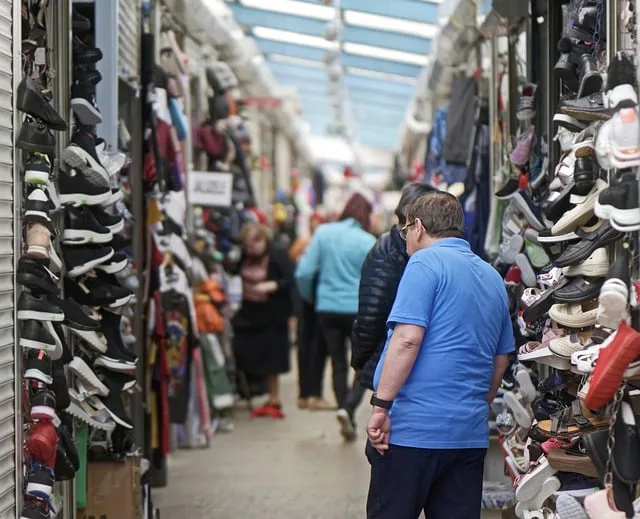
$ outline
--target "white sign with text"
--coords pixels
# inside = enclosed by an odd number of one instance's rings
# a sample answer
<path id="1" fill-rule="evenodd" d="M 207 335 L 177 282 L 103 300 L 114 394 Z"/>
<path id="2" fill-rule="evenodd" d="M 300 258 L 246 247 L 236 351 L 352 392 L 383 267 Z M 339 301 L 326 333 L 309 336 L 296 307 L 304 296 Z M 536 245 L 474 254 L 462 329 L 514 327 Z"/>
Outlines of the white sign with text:
<path id="1" fill-rule="evenodd" d="M 189 203 L 192 205 L 197 205 L 209 207 L 230 207 L 232 203 L 233 179 L 233 174 L 225 172 L 211 172 L 193 171 L 188 173 L 189 177 Z"/>

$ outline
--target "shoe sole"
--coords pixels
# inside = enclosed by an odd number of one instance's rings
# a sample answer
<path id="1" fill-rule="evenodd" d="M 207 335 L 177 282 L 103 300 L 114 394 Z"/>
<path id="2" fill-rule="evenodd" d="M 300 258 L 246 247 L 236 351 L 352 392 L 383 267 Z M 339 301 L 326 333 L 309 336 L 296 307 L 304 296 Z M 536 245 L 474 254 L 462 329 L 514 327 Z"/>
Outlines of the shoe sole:
<path id="1" fill-rule="evenodd" d="M 29 349 L 41 350 L 46 352 L 50 352 L 55 351 L 57 345 L 55 344 L 44 343 L 40 341 L 24 338 L 26 337 L 20 337 L 19 344 L 22 348 Z"/>
<path id="2" fill-rule="evenodd" d="M 44 373 L 38 369 L 27 369 L 24 374 L 23 378 L 27 379 L 36 380 L 41 382 L 47 385 L 53 384 L 53 379 L 51 376 Z"/>
<path id="3" fill-rule="evenodd" d="M 110 184 L 110 178 L 108 172 L 88 153 L 80 147 L 76 145 L 70 145 L 63 150 L 61 160 L 71 168 L 79 171 L 86 176 L 89 181 L 96 185 L 108 187 Z"/>
<path id="4" fill-rule="evenodd" d="M 82 407 L 72 400 L 66 411 L 70 415 L 76 418 L 82 422 L 90 426 L 103 431 L 110 432 L 114 430 L 117 424 L 113 423 L 103 423 L 98 421 L 94 419 L 82 409 Z"/>
<path id="5" fill-rule="evenodd" d="M 26 489 L 26 495 L 36 497 L 42 496 L 49 500 L 52 493 L 53 488 L 49 485 L 28 482 Z"/>
<path id="6" fill-rule="evenodd" d="M 108 243 L 113 239 L 113 235 L 111 232 L 107 234 L 105 233 L 99 233 L 87 230 L 65 229 L 63 233 L 62 243 L 68 245 L 102 244 Z"/>
<path id="7" fill-rule="evenodd" d="M 125 259 L 117 263 L 105 264 L 100 265 L 95 268 L 109 274 L 115 274 L 120 272 L 126 268 L 129 260 Z"/>
<path id="8" fill-rule="evenodd" d="M 70 102 L 70 106 L 82 124 L 93 126 L 103 123 L 103 116 L 88 100 L 81 98 L 72 98 Z"/>
<path id="9" fill-rule="evenodd" d="M 532 227 L 539 231 L 545 230 L 544 222 L 538 219 L 522 196 L 518 191 L 513 197 L 512 197 L 518 208 L 522 213 Z"/>
<path id="10" fill-rule="evenodd" d="M 525 429 L 529 429 L 533 422 L 532 416 L 527 410 L 527 408 L 514 392 L 506 392 L 504 396 L 504 402 L 508 409 L 510 410 L 519 426 Z"/>
<path id="11" fill-rule="evenodd" d="M 84 341 L 96 351 L 102 354 L 107 351 L 107 345 L 100 340 L 95 331 L 85 331 L 72 328 L 62 325 L 71 333 L 75 335 L 79 338 Z"/>
<path id="12" fill-rule="evenodd" d="M 615 329 L 624 318 L 628 302 L 628 290 L 625 285 L 624 288 L 618 288 L 605 282 L 600 292 L 599 299 L 599 305 L 597 317 L 597 323 L 603 326 L 610 328 Z"/>
<path id="13" fill-rule="evenodd" d="M 124 196 L 121 190 L 119 190 L 115 193 L 111 193 L 110 195 L 101 205 L 106 207 L 114 204 L 124 199 Z"/>
<path id="14" fill-rule="evenodd" d="M 61 313 L 48 312 L 33 310 L 19 310 L 17 314 L 17 320 L 32 320 L 47 321 L 62 322 L 64 319 L 64 313 L 60 312 Z"/>
<path id="15" fill-rule="evenodd" d="M 599 72 L 593 71 L 583 77 L 580 83 L 580 89 L 578 93 L 578 98 L 583 98 L 598 92 L 602 89 L 603 83 L 603 79 Z"/>
<path id="16" fill-rule="evenodd" d="M 595 325 L 596 321 L 597 312 L 592 310 L 588 310 L 587 314 L 592 314 L 592 316 L 584 314 L 578 316 L 576 315 L 566 315 L 553 310 L 553 305 L 549 311 L 549 317 L 559 325 L 570 328 L 583 328 Z"/>
<path id="17" fill-rule="evenodd" d="M 540 509 L 546 501 L 560 489 L 561 484 L 558 478 L 554 476 L 551 476 L 544 481 L 539 491 L 533 499 L 526 501 L 521 501 L 517 503 L 515 513 L 518 518 L 524 518 L 527 511 L 535 511 Z"/>
<path id="18" fill-rule="evenodd" d="M 575 118 L 567 114 L 561 113 L 563 114 L 558 113 L 554 115 L 553 121 L 557 126 L 565 128 L 571 132 L 576 133 L 583 131 L 587 125 L 582 123 Z"/>
<path id="19" fill-rule="evenodd" d="M 516 489 L 516 499 L 520 502 L 531 501 L 539 494 L 544 484 L 547 480 L 555 475 L 556 471 L 552 469 L 545 458 L 543 462 L 530 473 L 526 476 L 523 479 Z"/>
<path id="20" fill-rule="evenodd" d="M 93 269 L 97 266 L 109 260 L 115 253 L 112 249 L 108 254 L 101 258 L 97 258 L 83 264 L 75 266 L 70 270 L 66 273 L 71 277 L 77 277 L 88 272 Z"/>
<path id="21" fill-rule="evenodd" d="M 601 350 L 590 380 L 590 388 L 584 402 L 586 407 L 590 409 L 598 409 L 604 406 L 612 399 L 619 387 L 626 368 L 637 358 L 640 353 L 640 334 L 634 330 L 629 328 L 627 337 L 620 339 L 617 336 L 612 343 L 607 347 L 609 348 L 618 341 L 623 343 L 615 350 L 614 354 L 607 356 L 606 360 L 602 358 L 603 351 Z M 620 334 L 620 327 L 617 333 Z"/>
<path id="22" fill-rule="evenodd" d="M 66 131 L 68 127 L 67 123 L 56 113 L 58 117 L 58 122 L 52 121 L 42 117 L 43 113 L 38 113 L 40 107 L 47 108 L 42 104 L 47 102 L 40 98 L 40 96 L 25 88 L 19 88 L 17 95 L 17 109 L 22 112 L 30 115 L 45 122 L 51 130 L 60 131 Z"/>
<path id="23" fill-rule="evenodd" d="M 55 410 L 53 408 L 46 406 L 32 406 L 30 412 L 30 416 L 32 419 L 43 420 L 54 420 L 56 416 Z"/>
<path id="24" fill-rule="evenodd" d="M 59 196 L 61 205 L 66 205 L 70 204 L 76 206 L 87 205 L 91 205 L 91 206 L 104 204 L 111 197 L 111 192 L 105 192 L 104 194 L 96 195 L 89 195 L 81 193 L 61 194 Z"/>
<path id="25" fill-rule="evenodd" d="M 132 294 L 125 297 L 118 299 L 114 302 L 110 304 L 107 305 L 108 308 L 119 308 L 132 302 L 135 298 L 136 297 Z"/>
<path id="26" fill-rule="evenodd" d="M 136 369 L 136 364 L 130 361 L 126 361 L 122 360 L 114 359 L 101 355 L 94 361 L 94 366 L 101 367 L 110 370 L 123 373 L 129 373 Z"/>
<path id="27" fill-rule="evenodd" d="M 106 226 L 112 233 L 113 234 L 117 234 L 123 230 L 124 228 L 124 221 L 122 218 L 118 223 L 110 226 Z"/>
<path id="28" fill-rule="evenodd" d="M 109 390 L 85 362 L 80 357 L 75 357 L 69 364 L 69 370 L 73 373 L 85 383 L 88 389 L 91 389 L 101 396 L 105 397 L 109 395 Z"/>
<path id="29" fill-rule="evenodd" d="M 103 404 L 105 409 L 110 416 L 116 423 L 117 424 L 125 428 L 126 429 L 131 430 L 135 427 L 132 424 L 120 418 L 116 413 L 112 412 L 106 404 Z"/>
<path id="30" fill-rule="evenodd" d="M 561 111 L 566 115 L 570 116 L 580 121 L 590 122 L 591 121 L 606 121 L 611 119 L 611 114 L 606 112 L 596 112 L 570 107 L 561 107 Z"/>
<path id="31" fill-rule="evenodd" d="M 48 185 L 50 181 L 50 177 L 48 172 L 44 172 L 42 171 L 25 169 L 25 182 L 31 184 L 42 186 L 43 185 Z"/>

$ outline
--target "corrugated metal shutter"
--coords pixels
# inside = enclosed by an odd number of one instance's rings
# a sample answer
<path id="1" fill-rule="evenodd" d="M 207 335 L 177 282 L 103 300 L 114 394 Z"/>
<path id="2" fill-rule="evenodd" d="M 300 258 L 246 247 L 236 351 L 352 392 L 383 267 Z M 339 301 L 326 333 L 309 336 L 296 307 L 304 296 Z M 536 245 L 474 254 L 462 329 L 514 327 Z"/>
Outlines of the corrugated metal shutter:
<path id="1" fill-rule="evenodd" d="M 118 30 L 118 73 L 123 80 L 129 82 L 133 80 L 139 81 L 140 38 L 141 24 L 141 6 L 139 0 L 119 0 L 119 10 L 118 15 L 119 19 Z"/>
<path id="2" fill-rule="evenodd" d="M 13 148 L 13 81 L 12 72 L 13 62 L 12 19 L 12 0 L 0 0 L 0 519 L 15 518 L 15 498 L 16 476 L 15 454 L 16 450 L 15 411 L 16 407 L 15 382 L 14 299 L 14 236 L 13 165 L 14 161 Z"/>

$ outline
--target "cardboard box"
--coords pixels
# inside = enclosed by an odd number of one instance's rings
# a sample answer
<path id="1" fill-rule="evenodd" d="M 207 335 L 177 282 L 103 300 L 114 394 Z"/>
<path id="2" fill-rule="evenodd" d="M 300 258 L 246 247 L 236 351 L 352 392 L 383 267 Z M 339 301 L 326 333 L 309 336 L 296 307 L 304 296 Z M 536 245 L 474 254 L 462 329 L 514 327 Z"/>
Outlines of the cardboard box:
<path id="1" fill-rule="evenodd" d="M 126 458 L 123 462 L 94 462 L 88 463 L 87 478 L 87 504 L 86 509 L 77 511 L 77 519 L 142 519 L 142 492 L 140 478 L 140 456 Z"/>

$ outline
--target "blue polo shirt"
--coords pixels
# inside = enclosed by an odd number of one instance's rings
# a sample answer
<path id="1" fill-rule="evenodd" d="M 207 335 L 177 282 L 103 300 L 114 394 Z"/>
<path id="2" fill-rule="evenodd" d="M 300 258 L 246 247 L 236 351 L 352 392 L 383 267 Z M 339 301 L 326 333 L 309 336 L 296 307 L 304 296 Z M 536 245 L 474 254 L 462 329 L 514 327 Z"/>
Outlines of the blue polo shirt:
<path id="1" fill-rule="evenodd" d="M 395 324 L 409 324 L 424 327 L 426 331 L 414 366 L 405 384 L 400 390 L 390 411 L 391 425 L 390 444 L 402 446 L 435 449 L 488 448 L 488 406 L 486 399 L 492 383 L 494 356 L 514 352 L 514 339 L 506 292 L 503 280 L 494 268 L 474 254 L 464 239 L 446 238 L 414 254 L 409 261 L 399 286 L 396 298 L 387 322 L 389 328 L 387 342 L 374 376 L 374 388 L 378 385 L 390 338 Z"/>

